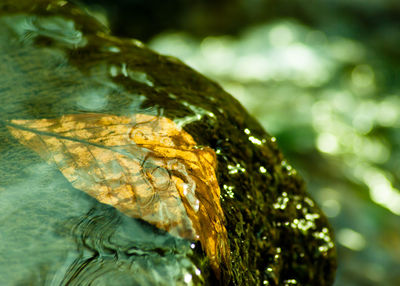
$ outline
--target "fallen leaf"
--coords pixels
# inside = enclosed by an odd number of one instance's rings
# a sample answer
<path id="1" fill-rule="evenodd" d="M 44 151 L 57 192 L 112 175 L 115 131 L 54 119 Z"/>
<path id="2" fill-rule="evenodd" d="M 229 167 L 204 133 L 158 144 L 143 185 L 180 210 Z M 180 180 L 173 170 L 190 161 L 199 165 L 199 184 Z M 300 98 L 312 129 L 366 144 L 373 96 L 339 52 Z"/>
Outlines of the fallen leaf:
<path id="1" fill-rule="evenodd" d="M 74 187 L 83 191 L 105 204 L 109 204 L 125 214 L 134 218 L 139 218 L 178 237 L 200 241 L 218 278 L 221 261 L 227 265 L 229 250 L 224 216 L 220 203 L 220 191 L 215 173 L 216 163 L 215 151 L 208 147 L 199 148 L 192 137 L 168 118 L 141 114 L 137 114 L 131 117 L 102 114 L 72 114 L 53 119 L 23 120 L 11 120 L 8 124 L 9 131 L 19 142 L 35 151 L 50 164 L 55 164 L 67 179 Z"/>

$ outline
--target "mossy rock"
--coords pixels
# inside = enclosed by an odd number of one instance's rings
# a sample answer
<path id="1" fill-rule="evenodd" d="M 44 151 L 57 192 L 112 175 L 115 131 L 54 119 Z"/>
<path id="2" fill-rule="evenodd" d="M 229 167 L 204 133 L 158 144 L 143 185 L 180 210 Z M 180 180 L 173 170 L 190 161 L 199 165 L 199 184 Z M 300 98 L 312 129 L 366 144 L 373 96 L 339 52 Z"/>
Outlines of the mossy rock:
<path id="1" fill-rule="evenodd" d="M 81 8 L 67 1 L 19 1 L 3 0 L 0 4 L 0 99 L 0 204 L 5 206 L 25 199 L 28 207 L 16 207 L 16 221 L 3 224 L 0 231 L 19 237 L 21 243 L 9 244 L 10 249 L 0 249 L 6 259 L 15 259 L 15 265 L 21 269 L 19 276 L 10 272 L 12 264 L 0 259 L 0 267 L 9 272 L 3 282 L 20 281 L 40 285 L 47 276 L 56 277 L 61 285 L 112 285 L 155 285 L 164 276 L 166 285 L 190 283 L 216 285 L 332 285 L 334 278 L 336 261 L 332 230 L 325 216 L 306 192 L 302 179 L 283 157 L 275 142 L 238 102 L 218 85 L 185 65 L 177 59 L 155 53 L 136 40 L 113 37 L 108 30 Z M 166 118 L 192 137 L 196 144 L 193 148 L 203 150 L 210 148 L 216 155 L 216 176 L 221 194 L 218 202 L 222 207 L 229 251 L 225 259 L 219 259 L 218 271 L 212 270 L 212 264 L 201 243 L 177 237 L 138 218 L 133 219 L 81 192 L 54 164 L 47 165 L 37 152 L 23 144 L 9 129 L 13 122 L 37 122 L 44 119 L 55 120 L 71 114 L 80 118 L 78 114 L 106 114 L 123 118 L 138 114 Z M 26 249 L 25 254 L 33 257 L 41 239 L 46 242 L 54 261 L 61 261 L 65 271 L 55 270 L 48 259 L 36 260 L 18 255 L 11 248 L 32 243 L 32 247 Z M 51 243 L 70 246 L 59 247 L 53 253 Z M 75 253 L 74 259 L 66 260 L 65 253 Z M 35 233 L 43 224 L 46 231 Z M 1 215 L 7 219 L 6 207 Z M 129 241 L 136 236 L 142 239 Z M 41 197 L 35 197 L 35 189 Z M 29 236 L 29 242 L 23 239 Z"/>

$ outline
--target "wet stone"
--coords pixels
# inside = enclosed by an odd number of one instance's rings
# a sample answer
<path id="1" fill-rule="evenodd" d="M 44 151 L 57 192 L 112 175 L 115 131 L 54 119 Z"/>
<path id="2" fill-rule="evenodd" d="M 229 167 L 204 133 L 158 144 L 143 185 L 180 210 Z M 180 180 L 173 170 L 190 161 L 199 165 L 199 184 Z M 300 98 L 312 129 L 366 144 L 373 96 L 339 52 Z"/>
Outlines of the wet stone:
<path id="1" fill-rule="evenodd" d="M 88 285 L 92 283 L 132 285 L 333 285 L 336 265 L 336 256 L 332 230 L 324 214 L 306 192 L 303 181 L 277 148 L 276 139 L 265 132 L 240 104 L 216 84 L 175 59 L 159 55 L 133 40 L 116 38 L 100 23 L 71 2 L 54 0 L 18 1 L 5 0 L 0 3 L 0 125 L 0 251 L 0 285 L 21 284 L 43 285 L 42 281 L 52 281 L 58 285 Z"/>

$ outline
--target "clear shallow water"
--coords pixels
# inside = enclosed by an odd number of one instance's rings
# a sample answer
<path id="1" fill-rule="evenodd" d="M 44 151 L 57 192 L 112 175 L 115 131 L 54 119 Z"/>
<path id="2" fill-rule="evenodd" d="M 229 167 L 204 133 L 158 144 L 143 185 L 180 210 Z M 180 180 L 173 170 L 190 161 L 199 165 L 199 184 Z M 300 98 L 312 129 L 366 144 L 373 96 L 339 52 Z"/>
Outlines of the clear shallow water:
<path id="1" fill-rule="evenodd" d="M 117 285 L 190 285 L 200 272 L 189 258 L 195 246 L 192 242 L 175 237 L 143 221 L 128 217 L 109 206 L 102 204 L 80 190 L 74 188 L 54 165 L 45 163 L 38 155 L 19 144 L 8 132 L 3 121 L 1 125 L 0 190 L 0 285 Z M 9 120 L 18 117 L 32 118 L 58 115 L 68 109 L 72 112 L 101 111 L 119 106 L 117 102 L 109 103 L 107 95 L 123 91 L 110 82 L 108 70 L 102 70 L 102 65 L 97 66 L 91 75 L 85 75 L 71 65 L 64 65 L 68 60 L 61 48 L 30 49 L 31 42 L 43 32 L 50 37 L 54 37 L 62 47 L 78 46 L 85 41 L 72 23 L 61 18 L 46 18 L 42 21 L 35 17 L 16 16 L 0 18 L 0 44 L 1 60 L 0 71 L 3 76 L 0 82 L 2 95 L 1 120 Z M 130 113 L 139 111 L 143 98 L 139 96 L 132 96 L 130 105 L 117 110 Z"/>
<path id="2" fill-rule="evenodd" d="M 153 285 L 157 282 L 167 286 L 182 281 L 185 273 L 193 272 L 193 264 L 186 256 L 191 251 L 190 242 L 173 237 L 144 222 L 127 217 L 111 207 L 103 205 L 79 190 L 71 188 L 69 182 L 56 170 L 47 164 L 39 163 L 24 169 L 19 183 L 9 186 L 0 193 L 0 207 L 1 211 L 0 238 L 0 285 L 88 285 L 113 285 L 113 279 L 118 278 L 118 285 Z M 136 273 L 141 275 L 131 275 Z"/>

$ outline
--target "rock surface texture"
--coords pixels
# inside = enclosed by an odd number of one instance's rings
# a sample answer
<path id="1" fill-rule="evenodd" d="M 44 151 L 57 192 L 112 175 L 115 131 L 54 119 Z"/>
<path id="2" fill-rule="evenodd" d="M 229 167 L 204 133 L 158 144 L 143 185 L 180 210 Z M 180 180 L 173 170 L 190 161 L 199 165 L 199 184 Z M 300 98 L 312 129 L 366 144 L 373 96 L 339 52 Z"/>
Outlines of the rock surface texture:
<path id="1" fill-rule="evenodd" d="M 17 264 L 33 270 L 40 266 L 42 278 L 24 278 L 39 285 L 45 275 L 61 285 L 92 285 L 120 281 L 118 285 L 229 285 L 332 285 L 337 263 L 332 231 L 325 216 L 306 192 L 303 181 L 278 150 L 275 138 L 268 135 L 235 99 L 213 82 L 194 71 L 175 58 L 160 55 L 148 49 L 139 41 L 115 37 L 83 9 L 67 1 L 55 0 L 18 1 L 4 0 L 0 2 L 0 160 L 0 204 L 13 195 L 17 186 L 27 184 L 27 170 L 39 165 L 48 166 L 43 176 L 50 180 L 40 188 L 54 194 L 61 191 L 81 193 L 98 210 L 103 203 L 112 215 L 95 216 L 93 209 L 80 220 L 71 220 L 56 230 L 60 236 L 71 237 L 72 245 L 77 244 L 77 256 L 62 270 L 52 270 L 42 262 L 27 264 L 22 258 Z M 114 228 L 128 218 L 137 221 L 146 232 L 175 242 L 158 247 L 156 238 L 149 249 L 147 242 L 123 244 L 115 238 L 99 239 L 91 231 L 118 233 Z M 43 224 L 58 225 L 57 216 L 50 212 L 42 216 Z M 31 183 L 25 193 L 36 187 Z M 21 228 L 14 233 L 29 231 Z"/>

